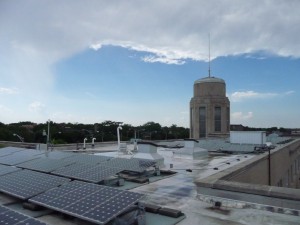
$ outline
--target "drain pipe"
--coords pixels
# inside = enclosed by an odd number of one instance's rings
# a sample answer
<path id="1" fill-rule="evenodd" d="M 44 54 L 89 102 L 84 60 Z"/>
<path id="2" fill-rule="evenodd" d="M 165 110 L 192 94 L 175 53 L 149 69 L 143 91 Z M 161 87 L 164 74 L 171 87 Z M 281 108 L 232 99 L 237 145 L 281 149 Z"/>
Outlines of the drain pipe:
<path id="1" fill-rule="evenodd" d="M 120 152 L 120 146 L 121 148 L 120 143 L 121 145 L 120 140 L 120 130 L 122 130 L 122 127 L 120 123 L 117 129 L 117 133 L 118 143 L 118 149 Z"/>

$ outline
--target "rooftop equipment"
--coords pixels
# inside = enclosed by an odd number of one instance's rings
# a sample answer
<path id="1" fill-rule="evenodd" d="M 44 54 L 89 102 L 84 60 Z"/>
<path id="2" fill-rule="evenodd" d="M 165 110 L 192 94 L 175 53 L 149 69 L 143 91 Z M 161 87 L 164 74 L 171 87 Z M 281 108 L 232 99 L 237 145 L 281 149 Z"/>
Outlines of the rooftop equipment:
<path id="1" fill-rule="evenodd" d="M 264 131 L 230 131 L 230 143 L 241 144 L 253 144 L 262 145 L 266 144 L 266 132 Z"/>
<path id="2" fill-rule="evenodd" d="M 160 155 L 157 152 L 157 147 L 159 146 L 151 142 L 138 142 L 138 152 L 132 157 L 135 158 L 140 159 L 151 160 L 156 162 L 156 165 L 160 166 L 164 165 L 164 158 Z"/>

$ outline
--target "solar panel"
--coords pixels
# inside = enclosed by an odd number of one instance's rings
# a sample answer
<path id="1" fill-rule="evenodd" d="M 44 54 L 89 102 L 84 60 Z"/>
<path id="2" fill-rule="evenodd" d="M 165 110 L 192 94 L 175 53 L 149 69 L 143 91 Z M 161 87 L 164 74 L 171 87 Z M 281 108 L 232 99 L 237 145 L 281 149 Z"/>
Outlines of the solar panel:
<path id="1" fill-rule="evenodd" d="M 87 170 L 91 169 L 95 167 L 95 165 L 84 164 L 80 163 L 76 163 L 56 170 L 51 173 L 54 174 L 63 176 L 68 177 L 72 177 L 76 176 L 76 175 L 86 171 Z"/>
<path id="2" fill-rule="evenodd" d="M 0 157 L 11 154 L 15 152 L 24 150 L 24 148 L 8 147 L 4 147 L 6 148 L 1 148 L 0 151 Z"/>
<path id="3" fill-rule="evenodd" d="M 104 156 L 93 155 L 85 154 L 74 154 L 72 157 L 65 159 L 64 160 L 76 163 L 83 163 L 91 165 L 95 165 L 106 161 L 110 159 L 112 157 Z"/>
<path id="4" fill-rule="evenodd" d="M 94 222 L 100 221 L 104 224 L 106 223 L 121 213 L 126 209 L 137 202 L 141 197 L 141 194 L 131 192 L 127 191 L 125 191 L 120 193 L 120 194 L 113 197 L 107 201 L 84 214 L 83 216 L 92 219 L 89 221 Z"/>
<path id="5" fill-rule="evenodd" d="M 3 225 L 46 225 L 46 223 L 41 222 L 35 219 L 15 211 L 3 206 L 0 206 L 0 224 Z"/>
<path id="6" fill-rule="evenodd" d="M 98 183 L 104 180 L 109 177 L 113 176 L 122 171 L 122 169 L 118 168 L 112 168 L 104 167 L 100 165 L 101 166 L 97 166 L 89 170 L 84 171 L 84 172 L 74 175 L 73 178 L 78 179 L 85 181 L 96 183 Z"/>
<path id="7" fill-rule="evenodd" d="M 65 183 L 58 188 L 52 189 L 51 191 L 47 191 L 42 194 L 43 195 L 38 195 L 34 197 L 35 201 L 42 202 L 45 204 L 46 204 L 57 198 L 59 196 L 61 196 L 67 193 L 69 193 L 85 185 L 86 185 L 86 183 L 79 181 L 73 181 L 71 182 Z"/>
<path id="8" fill-rule="evenodd" d="M 75 155 L 76 155 L 75 153 L 60 151 L 47 151 L 42 155 L 40 156 L 43 158 L 58 159 L 66 159 Z"/>
<path id="9" fill-rule="evenodd" d="M 78 181 L 73 181 L 60 187 L 55 188 L 32 198 L 28 201 L 61 212 L 83 219 L 87 221 L 99 224 L 105 224 L 123 212 L 141 199 L 144 195 L 127 191 L 119 190 L 114 188 Z"/>
<path id="10" fill-rule="evenodd" d="M 36 159 L 22 163 L 17 165 L 17 167 L 29 169 L 42 172 L 50 172 L 56 170 L 56 169 L 64 167 L 71 164 L 71 162 L 69 162 L 57 159 L 45 158 L 40 158 Z"/>
<path id="11" fill-rule="evenodd" d="M 37 156 L 25 155 L 16 155 L 12 154 L 14 155 L 9 155 L 2 157 L 0 157 L 0 164 L 9 165 L 15 165 L 32 160 L 38 158 Z"/>
<path id="12" fill-rule="evenodd" d="M 27 199 L 43 192 L 54 187 L 56 187 L 66 182 L 70 181 L 69 179 L 56 176 L 37 172 L 28 170 L 21 170 L 16 172 L 4 175 L 0 177 L 0 191 L 16 197 L 22 199 Z"/>
<path id="13" fill-rule="evenodd" d="M 0 176 L 3 175 L 11 173 L 17 171 L 22 169 L 12 166 L 0 165 Z"/>
<path id="14" fill-rule="evenodd" d="M 61 168 L 52 172 L 53 174 L 60 175 L 66 177 L 94 183 L 98 183 L 102 181 L 111 176 L 115 175 L 123 170 L 119 168 L 114 168 L 106 167 L 100 164 L 101 165 L 96 165 L 80 164 L 76 163 L 66 167 Z"/>
<path id="15" fill-rule="evenodd" d="M 16 165 L 24 162 L 29 161 L 33 159 L 39 158 L 39 155 L 43 154 L 44 152 L 38 150 L 26 149 L 25 150 L 13 152 L 14 153 L 4 156 L 0 157 L 0 164 L 11 165 Z"/>

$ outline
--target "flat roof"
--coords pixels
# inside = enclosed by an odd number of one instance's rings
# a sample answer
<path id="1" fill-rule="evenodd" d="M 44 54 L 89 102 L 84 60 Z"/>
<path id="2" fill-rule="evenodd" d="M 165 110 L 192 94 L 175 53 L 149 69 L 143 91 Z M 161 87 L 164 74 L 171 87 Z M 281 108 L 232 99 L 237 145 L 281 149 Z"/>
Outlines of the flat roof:
<path id="1" fill-rule="evenodd" d="M 196 181 L 221 172 L 224 170 L 257 157 L 253 154 L 221 154 L 212 153 L 207 156 L 195 157 L 190 154 L 176 154 L 177 148 L 158 147 L 158 154 L 164 157 L 164 164 L 161 168 L 161 171 L 173 171 L 178 173 L 169 176 L 155 177 L 151 178 L 149 183 L 137 185 L 132 185 L 132 183 L 125 184 L 130 191 L 147 195 L 143 202 L 170 208 L 181 210 L 185 215 L 184 219 L 180 221 L 170 221 L 165 223 L 166 224 L 192 225 L 197 224 L 218 224 L 222 225 L 229 224 L 262 224 L 268 221 L 268 224 L 299 224 L 299 217 L 294 215 L 292 211 L 298 209 L 285 209 L 279 213 L 275 213 L 270 205 L 270 201 L 265 201 L 269 204 L 264 204 L 265 197 L 261 196 L 254 196 L 259 199 L 261 203 L 249 202 L 249 196 L 239 193 L 220 191 L 217 193 L 210 192 L 204 188 L 197 185 Z M 18 200 L 5 194 L 0 194 L 0 202 L 1 204 L 36 218 L 50 225 L 64 225 L 83 224 L 82 221 L 66 218 L 57 213 L 41 212 L 35 212 L 21 208 Z M 116 145 L 102 146 L 97 154 L 114 157 L 127 158 L 133 157 L 116 151 Z M 222 142 L 215 140 L 205 141 L 200 140 L 199 144 L 211 145 L 215 141 L 216 145 Z M 149 215 L 148 225 L 157 224 L 157 218 L 151 218 L 151 220 Z M 167 143 L 173 147 L 183 142 L 181 141 Z M 214 207 L 217 201 L 221 201 L 223 205 L 219 208 Z M 133 149 L 133 145 L 128 145 L 128 147 Z M 227 143 L 224 139 L 222 143 Z M 157 144 L 167 144 L 161 142 Z M 159 224 L 164 224 L 161 220 Z M 202 188 L 203 192 L 198 191 Z"/>

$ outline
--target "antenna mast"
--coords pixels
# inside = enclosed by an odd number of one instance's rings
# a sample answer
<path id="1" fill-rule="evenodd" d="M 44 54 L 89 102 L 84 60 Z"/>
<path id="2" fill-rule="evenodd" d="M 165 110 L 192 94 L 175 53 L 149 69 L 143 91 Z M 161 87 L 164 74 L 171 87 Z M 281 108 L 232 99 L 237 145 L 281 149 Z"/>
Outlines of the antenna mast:
<path id="1" fill-rule="evenodd" d="M 210 62 L 210 32 L 209 35 L 209 63 L 208 61 L 209 65 L 208 71 L 209 77 L 211 77 L 211 73 Z"/>

